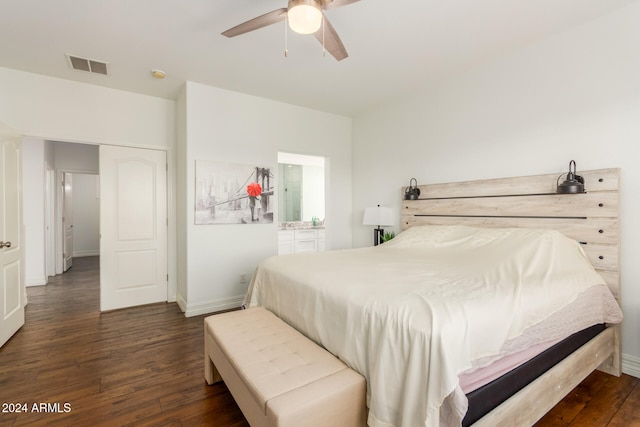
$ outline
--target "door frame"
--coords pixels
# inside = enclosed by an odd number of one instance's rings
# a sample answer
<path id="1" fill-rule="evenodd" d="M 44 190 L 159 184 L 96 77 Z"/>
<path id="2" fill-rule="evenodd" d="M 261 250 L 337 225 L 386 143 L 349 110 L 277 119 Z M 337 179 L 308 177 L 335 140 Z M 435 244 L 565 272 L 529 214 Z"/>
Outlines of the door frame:
<path id="1" fill-rule="evenodd" d="M 107 144 L 103 142 L 98 142 L 58 139 L 60 138 L 47 138 L 38 135 L 36 138 L 48 141 L 52 141 L 91 145 L 117 145 L 123 147 L 152 149 L 166 152 L 167 166 L 167 202 L 168 236 L 167 240 L 168 268 L 167 302 L 177 302 L 177 247 L 178 243 L 177 232 L 177 223 L 176 190 L 177 186 L 175 148 L 160 146 L 152 146 L 125 144 Z M 74 173 L 95 174 L 95 171 L 64 169 L 55 169 L 55 194 L 51 195 L 55 198 L 54 221 L 54 253 L 45 255 L 54 257 L 55 274 L 61 274 L 62 266 L 62 249 L 61 242 L 62 232 L 61 209 L 59 197 L 61 185 L 61 173 L 66 172 Z M 30 135 L 23 135 L 24 139 Z"/>

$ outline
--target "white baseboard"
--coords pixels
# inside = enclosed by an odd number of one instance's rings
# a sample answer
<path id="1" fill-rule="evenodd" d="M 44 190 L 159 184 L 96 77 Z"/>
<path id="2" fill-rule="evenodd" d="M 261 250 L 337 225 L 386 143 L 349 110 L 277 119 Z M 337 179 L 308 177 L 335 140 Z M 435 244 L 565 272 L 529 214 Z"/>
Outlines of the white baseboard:
<path id="1" fill-rule="evenodd" d="M 178 304 L 183 311 L 186 317 L 190 317 L 194 316 L 207 314 L 235 308 L 240 308 L 244 299 L 244 295 L 240 295 L 238 296 L 221 299 L 205 301 L 194 304 L 188 304 L 178 295 Z"/>
<path id="2" fill-rule="evenodd" d="M 46 277 L 42 276 L 43 277 L 37 277 L 25 278 L 25 287 L 38 286 L 46 285 L 48 281 Z"/>
<path id="3" fill-rule="evenodd" d="M 74 251 L 73 253 L 73 257 L 81 257 L 94 256 L 98 256 L 100 255 L 100 251 L 98 250 L 88 250 L 84 251 Z"/>
<path id="4" fill-rule="evenodd" d="M 176 295 L 176 302 L 179 307 L 183 313 L 186 312 L 187 308 L 187 306 L 186 302 L 182 296 L 178 293 Z"/>
<path id="5" fill-rule="evenodd" d="M 622 372 L 635 377 L 640 378 L 640 358 L 626 354 L 622 354 Z"/>

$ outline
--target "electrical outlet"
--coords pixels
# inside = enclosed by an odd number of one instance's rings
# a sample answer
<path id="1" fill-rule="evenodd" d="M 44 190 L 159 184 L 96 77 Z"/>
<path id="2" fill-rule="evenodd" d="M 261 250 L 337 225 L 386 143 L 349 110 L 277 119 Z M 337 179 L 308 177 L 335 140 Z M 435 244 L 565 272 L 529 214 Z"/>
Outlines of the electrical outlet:
<path id="1" fill-rule="evenodd" d="M 246 283 L 246 275 L 245 273 L 241 273 L 240 276 L 240 283 Z"/>

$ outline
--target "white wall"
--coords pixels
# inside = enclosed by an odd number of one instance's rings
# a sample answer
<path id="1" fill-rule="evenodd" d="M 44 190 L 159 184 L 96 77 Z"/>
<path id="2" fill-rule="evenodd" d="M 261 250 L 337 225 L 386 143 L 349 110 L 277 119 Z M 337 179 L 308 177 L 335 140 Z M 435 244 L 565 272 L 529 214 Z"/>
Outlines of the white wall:
<path id="1" fill-rule="evenodd" d="M 55 162 L 55 155 L 53 143 L 49 142 L 45 142 L 44 155 L 45 183 L 44 181 L 45 209 L 43 213 L 45 225 L 45 233 L 43 246 L 45 254 L 46 274 L 47 277 L 55 275 L 55 234 L 56 198 L 55 191 L 57 187 L 56 183 Z M 28 263 L 25 259 L 25 265 L 28 269 Z"/>
<path id="2" fill-rule="evenodd" d="M 99 181 L 99 176 L 95 174 L 81 174 L 73 173 L 72 177 L 73 189 L 72 187 L 73 219 L 73 257 L 92 256 L 99 255 L 100 251 L 100 219 L 99 215 L 100 207 L 100 202 L 98 189 Z"/>
<path id="3" fill-rule="evenodd" d="M 423 89 L 414 96 L 366 113 L 354 119 L 354 166 L 353 170 L 354 246 L 368 245 L 370 230 L 360 224 L 364 207 L 378 203 L 399 208 L 401 201 L 400 187 L 409 184 L 410 177 L 416 177 L 420 184 L 546 173 L 565 173 L 570 159 L 575 159 L 579 169 L 622 167 L 622 302 L 625 319 L 623 325 L 623 356 L 625 371 L 640 376 L 640 278 L 640 263 L 636 262 L 640 249 L 640 201 L 635 186 L 640 180 L 640 35 L 640 2 L 561 34 Z"/>
<path id="4" fill-rule="evenodd" d="M 63 142 L 48 142 L 53 146 L 54 154 L 55 169 L 62 172 L 97 174 L 99 173 L 99 146 L 95 145 Z"/>
<path id="5" fill-rule="evenodd" d="M 167 100 L 81 83 L 8 69 L 0 67 L 0 117 L 4 122 L 24 135 L 51 140 L 98 143 L 155 148 L 165 148 L 174 146 L 175 136 L 175 117 L 174 102 Z"/>
<path id="6" fill-rule="evenodd" d="M 176 206 L 176 217 L 177 227 L 180 231 L 177 235 L 176 243 L 177 273 L 177 291 L 176 298 L 177 302 L 183 311 L 186 311 L 187 303 L 190 298 L 188 283 L 188 274 L 187 270 L 189 255 L 189 250 L 186 229 L 188 223 L 193 220 L 193 217 L 189 218 L 189 209 L 187 209 L 187 200 L 188 198 L 186 190 L 190 187 L 187 178 L 187 118 L 186 87 L 179 95 L 176 101 L 176 148 L 175 152 L 176 188 L 180 190 L 175 192 Z"/>
<path id="7" fill-rule="evenodd" d="M 45 141 L 33 138 L 24 138 L 22 143 L 23 203 L 23 217 L 25 233 L 24 257 L 25 263 L 25 286 L 45 285 L 47 281 L 45 258 L 45 173 Z"/>
<path id="8" fill-rule="evenodd" d="M 178 215 L 180 219 L 179 229 L 186 229 L 186 236 L 179 249 L 179 290 L 178 301 L 189 316 L 239 305 L 247 289 L 247 283 L 241 283 L 239 275 L 244 274 L 249 279 L 259 261 L 277 253 L 277 224 L 227 225 L 194 225 L 194 204 L 195 160 L 201 160 L 265 166 L 277 171 L 277 155 L 278 151 L 326 157 L 327 189 L 327 241 L 332 249 L 351 247 L 351 122 L 349 118 L 329 114 L 188 82 L 184 93 L 178 101 L 179 116 L 178 121 L 179 134 L 178 163 L 180 179 L 180 191 L 186 202 L 180 201 L 178 208 L 185 210 Z"/>

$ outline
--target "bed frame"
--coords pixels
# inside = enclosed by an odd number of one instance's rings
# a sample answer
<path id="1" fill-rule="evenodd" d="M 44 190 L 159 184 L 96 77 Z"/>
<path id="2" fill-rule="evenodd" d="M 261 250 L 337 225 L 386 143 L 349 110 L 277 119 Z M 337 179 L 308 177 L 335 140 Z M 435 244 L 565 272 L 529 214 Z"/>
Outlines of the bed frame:
<path id="1" fill-rule="evenodd" d="M 418 200 L 402 200 L 402 230 L 417 225 L 463 225 L 487 227 L 516 227 L 554 229 L 582 243 L 585 251 L 595 268 L 603 277 L 616 299 L 620 304 L 620 274 L 619 261 L 620 233 L 619 210 L 619 168 L 578 172 L 585 180 L 585 194 L 556 194 L 558 174 L 553 174 L 440 184 L 420 185 L 420 196 Z M 620 325 L 609 325 L 607 329 L 475 423 L 474 426 L 519 425 L 533 425 L 596 368 L 619 377 L 621 370 Z M 407 187 L 402 188 L 403 197 Z"/>

